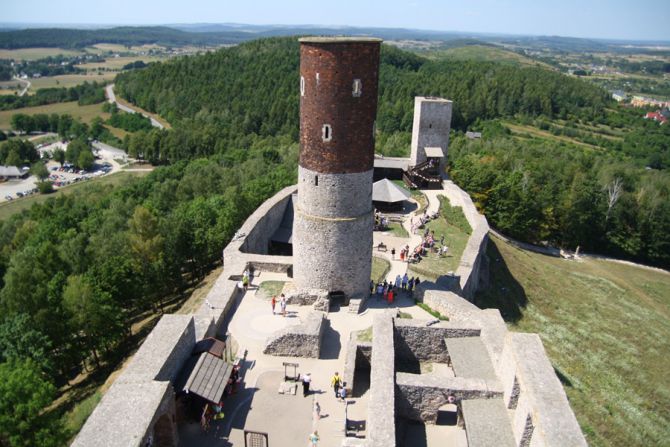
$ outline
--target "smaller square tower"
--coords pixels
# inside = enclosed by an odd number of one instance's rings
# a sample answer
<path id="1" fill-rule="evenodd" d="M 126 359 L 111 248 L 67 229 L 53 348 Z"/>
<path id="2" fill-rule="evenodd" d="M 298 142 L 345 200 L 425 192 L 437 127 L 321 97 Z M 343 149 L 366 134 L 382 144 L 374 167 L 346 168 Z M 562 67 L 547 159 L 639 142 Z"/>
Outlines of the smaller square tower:
<path id="1" fill-rule="evenodd" d="M 452 101 L 441 98 L 433 97 L 415 97 L 414 115 L 411 148 L 411 156 L 410 165 L 415 166 L 426 161 L 427 159 L 425 148 L 430 147 L 439 147 L 444 154 L 440 166 L 441 173 L 443 171 L 445 162 L 448 154 L 449 136 L 452 113 Z"/>

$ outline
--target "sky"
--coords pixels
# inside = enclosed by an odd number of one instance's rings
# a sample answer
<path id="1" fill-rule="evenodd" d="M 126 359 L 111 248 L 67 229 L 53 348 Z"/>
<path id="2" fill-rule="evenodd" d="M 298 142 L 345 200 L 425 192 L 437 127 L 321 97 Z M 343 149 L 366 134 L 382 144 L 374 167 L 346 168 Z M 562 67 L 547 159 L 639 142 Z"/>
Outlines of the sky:
<path id="1" fill-rule="evenodd" d="M 303 24 L 373 27 L 407 28 L 444 31 L 536 35 L 547 35 L 634 40 L 659 40 L 670 41 L 670 0 L 403 0 L 261 0 L 125 0 L 103 1 L 79 0 L 1 0 L 0 23 L 107 24 L 229 23 L 294 25 Z"/>

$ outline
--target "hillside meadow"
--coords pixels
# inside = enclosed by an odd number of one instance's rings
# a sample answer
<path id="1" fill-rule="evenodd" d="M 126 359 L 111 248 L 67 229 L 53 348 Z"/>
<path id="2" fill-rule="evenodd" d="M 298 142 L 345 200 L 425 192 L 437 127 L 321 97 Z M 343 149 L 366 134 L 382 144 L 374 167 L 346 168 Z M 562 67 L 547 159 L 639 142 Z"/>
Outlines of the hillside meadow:
<path id="1" fill-rule="evenodd" d="M 523 251 L 492 236 L 488 251 L 491 270 L 490 287 L 476 295 L 477 304 L 482 308 L 494 307 L 500 309 L 511 330 L 539 333 L 557 374 L 562 381 L 573 409 L 590 446 L 641 446 L 666 445 L 670 436 L 670 380 L 667 372 L 670 368 L 667 344 L 670 337 L 670 273 L 614 262 L 592 259 L 573 261 Z"/>

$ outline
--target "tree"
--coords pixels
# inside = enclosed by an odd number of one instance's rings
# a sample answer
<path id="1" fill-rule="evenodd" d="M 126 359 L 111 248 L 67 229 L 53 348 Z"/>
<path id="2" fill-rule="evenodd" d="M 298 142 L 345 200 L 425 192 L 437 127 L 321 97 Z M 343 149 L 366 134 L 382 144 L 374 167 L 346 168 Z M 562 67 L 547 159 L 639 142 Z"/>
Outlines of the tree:
<path id="1" fill-rule="evenodd" d="M 53 159 L 58 162 L 59 162 L 61 166 L 62 168 L 64 161 L 65 163 L 66 155 L 65 151 L 59 148 L 58 148 L 54 150 L 53 155 Z"/>
<path id="2" fill-rule="evenodd" d="M 608 184 L 606 188 L 607 194 L 607 203 L 606 222 L 608 221 L 612 209 L 619 199 L 623 190 L 623 183 L 620 177 L 616 177 Z"/>
<path id="3" fill-rule="evenodd" d="M 87 147 L 87 149 L 80 152 L 77 161 L 76 165 L 82 169 L 87 170 L 91 169 L 94 165 L 95 159 L 91 151 Z"/>
<path id="4" fill-rule="evenodd" d="M 8 166 L 15 166 L 20 167 L 23 163 L 22 159 L 16 151 L 12 150 L 10 152 L 5 160 L 4 164 Z"/>
<path id="5" fill-rule="evenodd" d="M 91 283 L 89 279 L 82 275 L 73 275 L 68 277 L 67 284 L 63 292 L 63 305 L 71 317 L 71 322 L 73 326 L 79 333 L 85 347 L 90 350 L 98 367 L 100 366 L 99 348 L 107 348 L 118 340 L 123 331 L 121 311 L 112 301 L 109 293 L 96 289 Z"/>
<path id="6" fill-rule="evenodd" d="M 102 118 L 98 116 L 97 116 L 92 119 L 90 127 L 89 132 L 90 137 L 94 139 L 98 139 L 100 136 L 105 130 Z"/>
<path id="7" fill-rule="evenodd" d="M 66 160 L 73 164 L 78 165 L 79 159 L 80 154 L 87 151 L 91 152 L 90 151 L 87 142 L 81 139 L 75 139 L 70 142 L 67 147 L 66 154 Z"/>
<path id="8" fill-rule="evenodd" d="M 22 360 L 13 359 L 0 365 L 0 444 L 15 447 L 30 447 L 35 446 L 54 447 L 62 445 L 65 441 L 65 432 L 60 420 L 51 413 L 43 410 L 54 400 L 56 389 L 52 384 L 45 380 L 38 366 L 30 360 Z"/>
<path id="9" fill-rule="evenodd" d="M 36 163 L 31 167 L 30 173 L 35 176 L 41 181 L 43 181 L 47 178 L 49 177 L 49 172 L 44 162 L 40 161 Z"/>
<path id="10" fill-rule="evenodd" d="M 23 360 L 30 359 L 38 365 L 43 372 L 50 373 L 53 368 L 50 358 L 51 342 L 44 334 L 35 329 L 34 323 L 27 314 L 20 313 L 6 318 L 0 325 L 0 363 L 8 361 L 12 359 Z"/>

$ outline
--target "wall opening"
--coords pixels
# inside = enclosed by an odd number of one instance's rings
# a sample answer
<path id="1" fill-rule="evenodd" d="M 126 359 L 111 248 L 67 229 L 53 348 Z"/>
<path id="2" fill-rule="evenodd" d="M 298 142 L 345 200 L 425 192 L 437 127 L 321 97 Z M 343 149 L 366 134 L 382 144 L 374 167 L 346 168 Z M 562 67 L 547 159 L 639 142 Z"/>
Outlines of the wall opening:
<path id="1" fill-rule="evenodd" d="M 331 141 L 332 137 L 332 129 L 330 125 L 328 124 L 324 124 L 322 130 L 322 138 L 324 142 L 326 142 Z"/>
<path id="2" fill-rule="evenodd" d="M 305 92 L 305 80 L 303 76 L 301 76 L 300 79 L 300 90 L 301 96 L 304 96 Z"/>
<path id="3" fill-rule="evenodd" d="M 319 182 L 318 175 L 315 175 L 314 183 L 316 187 L 317 185 L 318 187 Z"/>
<path id="4" fill-rule="evenodd" d="M 354 79 L 353 83 L 352 92 L 353 97 L 360 97 L 362 93 L 362 83 L 360 79 Z"/>

